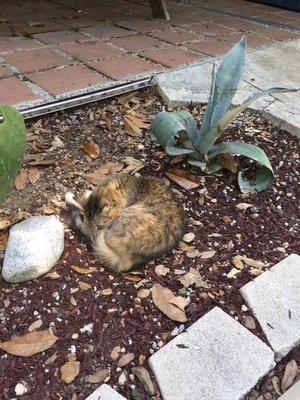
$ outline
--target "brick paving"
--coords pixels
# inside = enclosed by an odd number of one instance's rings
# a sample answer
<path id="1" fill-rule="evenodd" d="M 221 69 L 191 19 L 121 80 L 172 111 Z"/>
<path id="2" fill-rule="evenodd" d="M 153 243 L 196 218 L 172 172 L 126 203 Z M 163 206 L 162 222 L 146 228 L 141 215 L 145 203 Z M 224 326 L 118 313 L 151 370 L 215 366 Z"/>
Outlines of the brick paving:
<path id="1" fill-rule="evenodd" d="M 23 109 L 59 96 L 67 97 L 76 95 L 78 90 L 87 92 L 153 75 L 157 72 L 201 62 L 207 57 L 222 55 L 245 34 L 250 49 L 274 44 L 278 41 L 287 41 L 300 38 L 300 18 L 299 13 L 244 0 L 224 0 L 220 1 L 206 0 L 190 0 L 185 3 L 175 0 L 167 2 L 171 18 L 169 21 L 152 18 L 150 8 L 146 0 L 40 0 L 35 2 L 20 0 L 3 0 L 0 5 L 0 101 L 17 105 Z"/>

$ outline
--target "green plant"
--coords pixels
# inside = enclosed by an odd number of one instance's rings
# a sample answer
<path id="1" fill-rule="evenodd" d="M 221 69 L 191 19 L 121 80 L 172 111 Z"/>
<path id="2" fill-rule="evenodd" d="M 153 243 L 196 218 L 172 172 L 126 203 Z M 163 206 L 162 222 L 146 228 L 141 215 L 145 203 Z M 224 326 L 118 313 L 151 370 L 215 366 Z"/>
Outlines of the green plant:
<path id="1" fill-rule="evenodd" d="M 220 155 L 231 153 L 249 157 L 260 164 L 251 180 L 246 180 L 240 170 L 238 173 L 238 184 L 241 189 L 249 191 L 261 191 L 269 187 L 274 179 L 274 172 L 267 156 L 263 150 L 254 145 L 241 142 L 224 142 L 215 144 L 220 136 L 233 120 L 255 100 L 264 95 L 280 92 L 290 92 L 298 90 L 278 87 L 263 90 L 251 96 L 238 106 L 230 108 L 231 104 L 244 70 L 245 54 L 245 38 L 243 37 L 224 57 L 217 71 L 213 67 L 209 101 L 199 131 L 193 117 L 188 111 L 170 112 L 160 112 L 155 118 L 151 126 L 151 133 L 165 149 L 169 156 L 187 155 L 189 163 L 199 167 L 208 174 L 223 168 L 217 160 Z"/>
<path id="2" fill-rule="evenodd" d="M 18 173 L 25 150 L 26 144 L 26 129 L 24 121 L 20 113 L 17 109 L 10 105 L 0 104 L 0 113 L 3 119 L 2 123 L 0 123 L 0 203 L 3 202 L 9 191 L 12 184 Z"/>

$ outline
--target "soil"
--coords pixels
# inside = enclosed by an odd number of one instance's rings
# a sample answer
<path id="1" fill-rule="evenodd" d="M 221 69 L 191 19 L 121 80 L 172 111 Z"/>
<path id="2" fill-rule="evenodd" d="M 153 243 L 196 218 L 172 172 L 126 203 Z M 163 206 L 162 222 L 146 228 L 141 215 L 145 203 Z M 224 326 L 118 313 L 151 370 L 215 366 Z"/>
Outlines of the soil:
<path id="1" fill-rule="evenodd" d="M 60 338 L 49 350 L 30 357 L 13 356 L 0 350 L 0 398 L 7 400 L 15 397 L 15 385 L 23 380 L 29 391 L 21 398 L 25 400 L 48 399 L 84 399 L 101 384 L 86 383 L 85 377 L 102 368 L 109 368 L 108 383 L 128 399 L 160 399 L 159 390 L 152 398 L 130 372 L 133 365 L 142 365 L 150 372 L 147 361 L 150 355 L 171 339 L 175 329 L 184 330 L 216 305 L 243 324 L 250 314 L 238 290 L 246 283 L 291 253 L 299 252 L 299 216 L 297 212 L 299 193 L 299 146 L 296 138 L 270 124 L 259 115 L 242 114 L 226 131 L 226 140 L 240 140 L 259 145 L 267 153 L 276 174 L 276 182 L 266 191 L 255 194 L 243 194 L 238 188 L 235 175 L 225 170 L 209 176 L 177 159 L 171 166 L 162 148 L 153 144 L 147 129 L 143 129 L 141 136 L 130 135 L 124 116 L 133 109 L 145 116 L 145 124 L 165 107 L 149 88 L 141 92 L 127 95 L 28 122 L 28 146 L 23 165 L 23 176 L 19 190 L 12 189 L 10 196 L 0 208 L 1 220 L 9 225 L 30 215 L 45 214 L 57 214 L 64 221 L 64 193 L 69 190 L 79 194 L 93 187 L 89 173 L 96 171 L 108 163 L 121 163 L 129 155 L 145 164 L 136 174 L 157 176 L 166 179 L 166 171 L 173 169 L 187 170 L 200 185 L 196 189 L 186 190 L 171 181 L 170 186 L 179 196 L 184 206 L 188 223 L 187 232 L 195 233 L 195 240 L 187 246 L 183 243 L 164 258 L 151 263 L 138 270 L 136 274 L 115 275 L 93 260 L 83 243 L 66 227 L 65 250 L 60 260 L 49 274 L 31 282 L 13 285 L 0 280 L 0 341 L 7 341 L 13 336 L 26 334 L 30 325 L 39 319 L 43 322 L 37 330 L 49 330 Z M 137 291 L 142 288 L 150 289 L 155 282 L 172 290 L 174 294 L 189 298 L 191 303 L 186 307 L 187 323 L 181 324 L 171 320 L 157 309 L 150 296 L 142 300 L 137 298 Z M 287 362 L 293 358 L 300 365 L 300 349 L 296 348 L 286 357 L 246 396 L 247 400 L 277 399 L 280 394 L 280 385 Z M 72 384 L 61 382 L 59 370 L 71 352 L 80 363 L 80 373 Z M 196 268 L 210 288 L 183 287 L 178 278 L 192 267 Z M 226 276 L 234 267 L 232 260 L 238 254 L 265 263 L 262 269 L 246 266 L 232 278 Z M 133 353 L 135 359 L 121 369 L 109 354 L 115 346 L 121 346 L 123 353 Z M 186 257 L 192 245 L 201 252 L 215 250 L 215 255 L 206 259 Z M 99 145 L 100 154 L 93 159 L 83 151 L 84 144 L 91 141 Z M 96 270 L 84 276 L 70 267 L 97 266 Z M 157 276 L 154 269 L 159 263 L 171 269 L 166 276 Z M 255 327 L 252 332 L 266 342 L 265 336 L 254 317 Z M 190 110 L 200 122 L 204 107 L 191 107 Z M 245 211 L 236 207 L 241 203 L 252 204 Z M 91 287 L 84 291 L 78 282 L 87 282 Z M 251 170 L 251 164 L 241 159 L 241 166 Z M 33 185 L 25 175 L 31 177 L 41 175 Z M 8 229 L 1 231 L 2 249 Z M 89 323 L 93 324 L 90 333 L 81 329 Z M 119 376 L 124 372 L 126 381 L 122 386 Z M 107 294 L 100 294 L 104 289 L 111 289 Z M 45 363 L 54 353 L 51 362 Z"/>

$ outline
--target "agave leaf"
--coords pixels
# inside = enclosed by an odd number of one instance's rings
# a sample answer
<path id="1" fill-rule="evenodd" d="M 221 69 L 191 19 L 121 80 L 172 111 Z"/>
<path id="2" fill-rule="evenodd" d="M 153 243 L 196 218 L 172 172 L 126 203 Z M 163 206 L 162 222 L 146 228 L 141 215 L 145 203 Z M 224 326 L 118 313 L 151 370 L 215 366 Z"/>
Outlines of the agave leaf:
<path id="1" fill-rule="evenodd" d="M 17 109 L 9 105 L 0 104 L 0 112 L 3 118 L 3 122 L 0 125 L 0 203 L 4 200 L 8 193 L 12 184 L 18 173 L 25 150 L 26 144 L 26 130 L 24 121 L 21 115 Z"/>
<path id="2" fill-rule="evenodd" d="M 252 102 L 265 95 L 276 93 L 294 92 L 299 89 L 291 89 L 279 87 L 274 87 L 272 88 L 266 89 L 256 93 L 247 98 L 242 104 L 233 108 L 226 112 L 207 134 L 201 138 L 201 153 L 206 154 L 209 152 L 213 144 L 229 125 L 235 118 L 249 106 Z"/>
<path id="3" fill-rule="evenodd" d="M 178 142 L 186 147 L 190 150 L 194 150 L 191 142 L 198 133 L 197 128 L 195 121 L 193 117 L 189 112 L 185 111 L 181 111 L 179 112 L 160 112 L 154 119 L 151 126 L 151 132 L 152 134 L 162 146 L 171 151 L 170 155 L 174 155 L 174 150 L 177 146 Z M 175 155 L 182 154 L 187 154 L 192 152 L 190 151 L 184 153 L 178 153 Z"/>
<path id="4" fill-rule="evenodd" d="M 200 144 L 200 152 L 201 150 L 201 142 L 202 136 L 205 136 L 209 131 L 216 121 L 220 119 L 228 109 L 236 92 L 240 80 L 244 71 L 245 55 L 245 37 L 243 36 L 241 40 L 225 55 L 216 73 L 212 72 L 212 83 L 210 97 L 200 130 L 200 136 L 197 137 L 195 145 L 196 149 Z"/>
<path id="5" fill-rule="evenodd" d="M 188 149 L 180 148 L 169 145 L 168 144 L 165 148 L 166 151 L 168 155 L 175 156 L 189 154 L 193 153 L 195 151 Z"/>
<path id="6" fill-rule="evenodd" d="M 215 145 L 211 150 L 208 155 L 210 159 L 215 159 L 218 155 L 226 153 L 232 153 L 246 156 L 258 162 L 260 166 L 254 175 L 253 179 L 250 182 L 244 179 L 241 172 L 238 173 L 238 179 L 239 187 L 244 190 L 251 191 L 261 191 L 267 189 L 272 183 L 274 179 L 274 173 L 272 167 L 268 158 L 264 151 L 258 147 L 254 145 L 240 142 L 223 142 L 223 143 Z"/>
<path id="7" fill-rule="evenodd" d="M 206 163 L 199 160 L 189 159 L 188 158 L 188 163 L 194 166 L 201 167 L 199 168 L 203 171 L 205 171 L 205 170 L 207 166 L 207 164 Z"/>

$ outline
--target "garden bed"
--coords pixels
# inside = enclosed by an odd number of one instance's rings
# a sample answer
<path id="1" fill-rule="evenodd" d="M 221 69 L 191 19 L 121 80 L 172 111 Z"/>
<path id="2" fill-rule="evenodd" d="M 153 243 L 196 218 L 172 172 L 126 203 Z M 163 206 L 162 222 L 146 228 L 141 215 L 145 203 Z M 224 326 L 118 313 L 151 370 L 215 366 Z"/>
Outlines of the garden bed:
<path id="1" fill-rule="evenodd" d="M 101 369 L 109 369 L 107 382 L 128 399 L 150 399 L 145 390 L 131 374 L 131 366 L 141 364 L 150 372 L 147 362 L 149 356 L 179 331 L 186 328 L 216 305 L 243 324 L 252 324 L 252 332 L 266 341 L 257 321 L 246 318 L 252 315 L 245 307 L 239 291 L 240 287 L 291 253 L 299 252 L 299 223 L 296 212 L 299 195 L 299 155 L 298 140 L 286 132 L 279 130 L 260 117 L 245 113 L 227 130 L 226 140 L 239 140 L 258 145 L 267 153 L 276 174 L 276 181 L 269 190 L 256 194 L 248 195 L 241 193 L 237 186 L 235 175 L 225 170 L 209 176 L 177 159 L 169 163 L 163 150 L 153 144 L 147 129 L 130 129 L 133 120 L 142 126 L 147 126 L 157 112 L 163 109 L 163 103 L 148 89 L 138 93 L 126 95 L 71 111 L 59 113 L 28 123 L 28 145 L 21 173 L 10 196 L 0 207 L 2 228 L 31 215 L 44 214 L 58 214 L 64 222 L 64 195 L 66 191 L 81 193 L 94 187 L 95 170 L 104 176 L 110 169 L 124 170 L 128 162 L 134 167 L 131 157 L 140 162 L 138 174 L 157 176 L 166 179 L 166 171 L 185 170 L 190 173 L 189 179 L 200 186 L 188 191 L 171 181 L 171 187 L 183 202 L 188 223 L 186 232 L 196 234 L 192 243 L 183 243 L 164 258 L 139 269 L 136 274 L 115 275 L 95 261 L 72 231 L 66 230 L 64 252 L 59 262 L 49 274 L 31 282 L 12 286 L 0 280 L 0 341 L 9 340 L 12 336 L 26 334 L 33 323 L 41 319 L 39 330 L 51 330 L 59 339 L 49 350 L 31 357 L 16 357 L 0 351 L 0 386 L 3 400 L 15 397 L 15 385 L 23 380 L 29 389 L 22 399 L 84 399 L 100 385 L 86 382 L 86 377 Z M 185 311 L 189 321 L 183 325 L 168 318 L 155 307 L 150 295 L 144 299 L 137 298 L 137 293 L 141 288 L 150 289 L 156 282 L 191 300 Z M 299 347 L 278 364 L 249 395 L 248 399 L 277 399 L 286 363 L 293 357 L 300 364 Z M 72 352 L 80 363 L 80 373 L 72 384 L 61 382 L 59 370 Z M 179 280 L 191 268 L 198 269 L 207 287 L 183 286 Z M 119 345 L 124 353 L 134 353 L 133 361 L 121 368 L 117 366 L 118 360 L 111 360 L 111 350 Z M 234 273 L 233 256 L 245 256 L 260 263 L 250 266 L 244 262 L 244 268 Z M 170 270 L 165 276 L 158 276 L 154 268 L 161 264 Z M 73 266 L 83 268 L 97 266 L 89 275 L 74 271 Z M 4 249 L 8 229 L 0 231 L 0 251 Z M 190 110 L 200 122 L 203 109 L 197 107 Z M 252 169 L 251 165 L 241 159 L 242 166 Z M 155 398 L 160 399 L 158 390 Z"/>

